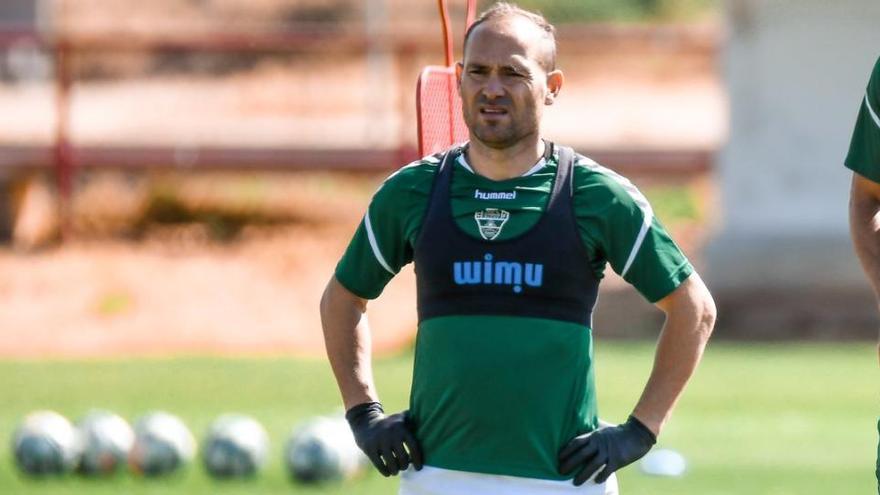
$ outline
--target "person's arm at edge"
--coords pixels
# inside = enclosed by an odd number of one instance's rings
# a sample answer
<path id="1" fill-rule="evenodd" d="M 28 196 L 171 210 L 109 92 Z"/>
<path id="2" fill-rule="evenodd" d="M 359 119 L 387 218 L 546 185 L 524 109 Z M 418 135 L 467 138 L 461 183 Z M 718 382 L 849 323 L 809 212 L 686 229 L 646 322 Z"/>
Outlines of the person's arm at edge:
<path id="1" fill-rule="evenodd" d="M 343 399 L 344 406 L 347 411 L 358 404 L 379 401 L 373 379 L 371 360 L 371 336 L 366 312 L 367 300 L 357 296 L 344 287 L 334 276 L 330 279 L 321 298 L 320 307 L 322 326 L 327 354 Z"/>
<path id="2" fill-rule="evenodd" d="M 701 359 L 706 344 L 713 330 L 716 317 L 716 307 L 712 297 L 699 275 L 695 271 L 672 292 L 657 302 L 656 306 L 665 312 L 666 318 L 657 344 L 653 368 L 647 383 L 632 414 L 657 436 L 670 416 L 677 401 Z"/>
<path id="3" fill-rule="evenodd" d="M 850 231 L 855 250 L 865 273 L 877 296 L 880 297 L 880 216 L 880 184 L 866 178 L 854 172 L 850 194 L 849 213 Z M 880 347 L 878 347 L 878 360 L 880 360 Z"/>

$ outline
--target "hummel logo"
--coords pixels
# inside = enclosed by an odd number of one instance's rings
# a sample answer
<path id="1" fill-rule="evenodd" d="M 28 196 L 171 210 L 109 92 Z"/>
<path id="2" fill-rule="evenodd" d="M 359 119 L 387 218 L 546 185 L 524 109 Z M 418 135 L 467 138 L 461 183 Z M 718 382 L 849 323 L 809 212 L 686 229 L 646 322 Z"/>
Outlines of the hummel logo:
<path id="1" fill-rule="evenodd" d="M 502 192 L 492 192 L 480 191 L 479 189 L 475 189 L 474 195 L 474 199 L 485 200 L 511 200 L 516 199 L 516 191 Z"/>

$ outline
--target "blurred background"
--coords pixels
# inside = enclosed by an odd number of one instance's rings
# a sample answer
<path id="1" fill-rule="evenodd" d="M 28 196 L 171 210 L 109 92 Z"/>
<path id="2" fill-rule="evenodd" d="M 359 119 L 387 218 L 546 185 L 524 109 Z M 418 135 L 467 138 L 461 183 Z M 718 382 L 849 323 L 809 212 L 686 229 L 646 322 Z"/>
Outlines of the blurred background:
<path id="1" fill-rule="evenodd" d="M 139 479 L 34 481 L 16 474 L 10 453 L 0 449 L 0 493 L 393 493 L 397 483 L 369 472 L 347 482 L 312 487 L 288 481 L 278 458 L 284 436 L 297 421 L 342 407 L 325 357 L 317 309 L 320 295 L 378 184 L 395 169 L 417 158 L 415 83 L 423 66 L 444 63 L 438 8 L 433 0 L 4 0 L 0 5 L 0 446 L 26 411 L 52 408 L 74 419 L 93 407 L 110 408 L 129 418 L 162 407 L 180 415 L 198 435 L 221 412 L 251 413 L 269 430 L 274 455 L 264 475 L 249 484 L 211 482 L 198 468 L 168 480 L 144 484 Z M 528 0 L 518 4 L 540 11 L 558 26 L 559 65 L 566 75 L 565 89 L 546 117 L 546 134 L 632 179 L 706 279 L 721 309 L 716 338 L 661 442 L 683 453 L 690 467 L 681 478 L 651 478 L 631 469 L 621 476 L 624 493 L 725 493 L 790 494 L 871 491 L 875 443 L 877 306 L 846 236 L 847 173 L 842 163 L 870 70 L 880 51 L 877 2 L 801 0 Z M 608 270 L 595 320 L 601 413 L 610 421 L 624 420 L 645 382 L 662 315 Z M 416 319 L 413 274 L 409 267 L 370 305 L 379 389 L 389 409 L 406 407 Z M 450 1 L 457 48 L 464 31 L 464 2 Z"/>

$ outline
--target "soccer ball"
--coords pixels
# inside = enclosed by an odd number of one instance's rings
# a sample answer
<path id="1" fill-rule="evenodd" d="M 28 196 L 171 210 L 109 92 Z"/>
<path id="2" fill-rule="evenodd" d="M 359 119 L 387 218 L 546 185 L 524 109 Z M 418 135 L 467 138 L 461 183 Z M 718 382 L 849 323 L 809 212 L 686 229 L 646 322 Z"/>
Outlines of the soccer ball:
<path id="1" fill-rule="evenodd" d="M 28 475 L 38 477 L 64 474 L 70 472 L 76 465 L 81 450 L 79 439 L 73 426 L 64 416 L 52 411 L 37 411 L 27 415 L 21 424 L 16 430 L 13 437 L 13 447 L 15 460 L 20 471 Z"/>
<path id="2" fill-rule="evenodd" d="M 269 442 L 268 435 L 263 427 L 254 419 L 248 416 L 234 414 L 222 415 L 212 423 L 203 444 L 202 455 L 205 468 L 210 475 L 216 478 L 236 478 L 254 476 L 264 465 L 268 454 Z"/>
<path id="3" fill-rule="evenodd" d="M 111 412 L 97 410 L 89 413 L 78 422 L 77 426 L 82 444 L 82 453 L 77 470 L 81 473 L 88 475 L 106 475 L 115 473 L 120 466 L 124 465 L 134 442 L 134 432 L 125 419 Z"/>
<path id="4" fill-rule="evenodd" d="M 369 462 L 356 445 L 348 424 L 344 418 L 330 417 L 317 417 L 294 429 L 284 449 L 284 461 L 286 469 L 293 478 L 303 482 L 319 482 L 351 478 L 356 474 Z"/>
<path id="5" fill-rule="evenodd" d="M 138 420 L 135 425 L 135 440 L 129 456 L 129 464 L 134 472 L 148 476 L 159 476 L 169 474 L 180 469 L 192 461 L 196 451 L 196 443 L 192 434 L 183 422 L 177 417 L 169 413 L 160 411 L 147 414 Z"/>

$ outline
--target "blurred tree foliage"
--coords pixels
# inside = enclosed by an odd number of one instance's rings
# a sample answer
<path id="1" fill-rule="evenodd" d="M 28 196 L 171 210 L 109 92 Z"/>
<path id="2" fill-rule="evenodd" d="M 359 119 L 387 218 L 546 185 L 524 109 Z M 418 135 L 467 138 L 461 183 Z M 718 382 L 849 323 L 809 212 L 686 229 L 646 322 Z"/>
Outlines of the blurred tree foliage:
<path id="1" fill-rule="evenodd" d="M 596 22 L 605 22 L 616 21 L 621 22 L 687 21 L 698 19 L 712 13 L 720 2 L 716 0 L 510 0 L 514 3 L 526 9 L 539 11 L 553 23 Z M 496 2 L 492 0 L 483 0 L 478 3 L 481 11 Z"/>

